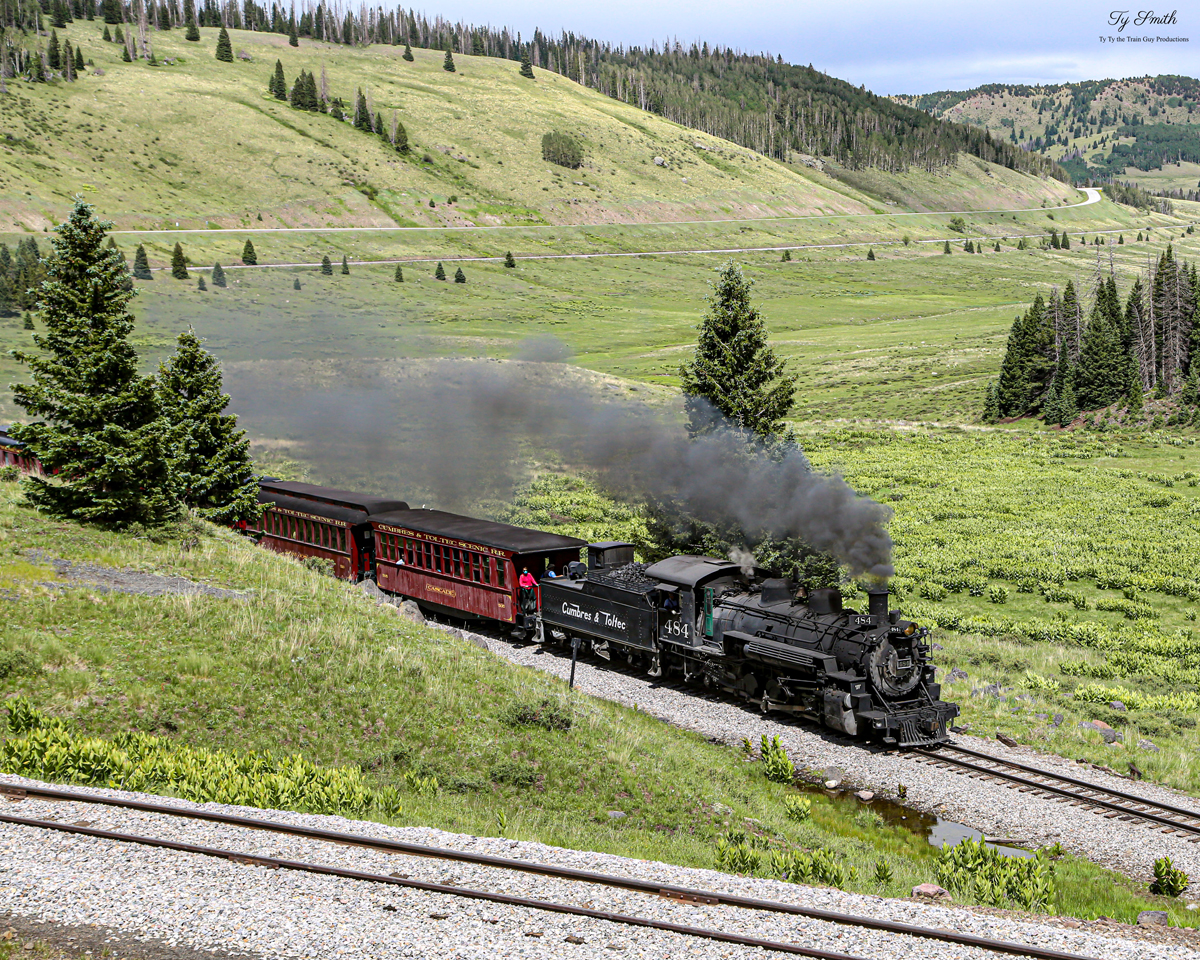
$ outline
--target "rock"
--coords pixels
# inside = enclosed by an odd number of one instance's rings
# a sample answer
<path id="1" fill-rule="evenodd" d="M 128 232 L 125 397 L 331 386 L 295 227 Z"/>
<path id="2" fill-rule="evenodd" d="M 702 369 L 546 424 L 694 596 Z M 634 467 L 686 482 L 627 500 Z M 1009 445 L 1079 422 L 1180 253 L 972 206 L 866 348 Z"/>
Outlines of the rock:
<path id="1" fill-rule="evenodd" d="M 585 939 L 575 935 L 569 935 L 564 938 L 564 942 L 576 945 L 580 945 L 586 943 Z"/>
<path id="2" fill-rule="evenodd" d="M 841 780 L 830 779 L 823 782 L 825 789 L 829 790 L 833 790 L 840 786 Z"/>
<path id="3" fill-rule="evenodd" d="M 628 815 L 624 812 L 615 810 L 612 810 L 607 813 L 608 817 L 613 820 L 618 820 L 626 817 Z"/>
<path id="4" fill-rule="evenodd" d="M 912 888 L 912 896 L 933 899 L 950 899 L 951 895 L 947 890 L 933 883 L 923 883 Z"/>
<path id="5" fill-rule="evenodd" d="M 1059 727 L 1064 721 L 1064 716 L 1061 714 L 1055 714 L 1052 720 L 1052 725 L 1055 727 Z"/>
<path id="6" fill-rule="evenodd" d="M 1109 707 L 1115 710 L 1123 712 L 1127 710 L 1126 705 L 1122 701 L 1117 700 L 1109 702 Z"/>
<path id="7" fill-rule="evenodd" d="M 415 601 L 409 599 L 403 601 L 398 608 L 399 612 L 402 617 L 415 623 L 423 623 L 427 620 Z"/>
<path id="8" fill-rule="evenodd" d="M 652 159 L 655 165 L 664 167 L 668 165 L 668 161 L 664 158 L 660 156 L 656 156 Z"/>
<path id="9" fill-rule="evenodd" d="M 1168 914 L 1166 911 L 1154 910 L 1146 910 L 1139 913 L 1137 917 L 1137 925 L 1155 925 L 1168 926 Z"/>
<path id="10" fill-rule="evenodd" d="M 733 809 L 725 804 L 719 802 L 713 803 L 713 812 L 719 816 L 728 816 L 733 814 Z"/>
<path id="11" fill-rule="evenodd" d="M 481 649 L 486 651 L 490 651 L 487 639 L 479 634 L 467 631 L 463 631 L 463 637 L 467 640 Z"/>
<path id="12" fill-rule="evenodd" d="M 941 644 L 933 643 L 931 648 L 935 651 L 940 651 L 945 649 Z"/>
<path id="13" fill-rule="evenodd" d="M 999 742 L 1008 747 L 1017 747 L 1019 742 L 999 732 L 996 733 L 996 738 Z"/>
<path id="14" fill-rule="evenodd" d="M 629 947 L 629 942 L 621 939 L 615 939 L 604 945 L 606 949 L 617 951 L 626 951 Z"/>
<path id="15" fill-rule="evenodd" d="M 368 578 L 359 582 L 358 587 L 365 595 L 385 604 L 388 600 L 388 596 L 381 591 L 374 580 Z"/>
<path id="16" fill-rule="evenodd" d="M 1049 718 L 1049 714 L 1039 713 L 1035 715 L 1036 719 L 1042 720 L 1046 720 Z"/>
<path id="17" fill-rule="evenodd" d="M 968 679 L 969 674 L 957 667 L 953 667 L 946 677 L 946 682 L 950 682 Z"/>
<path id="18" fill-rule="evenodd" d="M 544 932 L 539 929 L 528 929 L 523 931 L 523 935 L 526 937 L 532 937 L 539 938 L 543 936 Z"/>
<path id="19" fill-rule="evenodd" d="M 993 683 L 986 686 L 983 690 L 983 695 L 998 698 L 1003 696 L 1002 688 L 999 683 Z"/>
<path id="20" fill-rule="evenodd" d="M 871 802 L 875 797 L 874 792 L 869 790 L 861 790 L 854 794 L 856 798 L 863 802 Z"/>
<path id="21" fill-rule="evenodd" d="M 1096 720 L 1097 721 L 1081 721 L 1078 726 L 1082 729 L 1095 731 L 1099 733 L 1104 741 L 1110 745 L 1123 740 L 1123 735 L 1104 722 Z"/>
<path id="22" fill-rule="evenodd" d="M 1062 926 L 1073 929 L 1081 927 L 1080 921 L 1072 918 L 1067 918 L 1062 921 Z"/>
<path id="23" fill-rule="evenodd" d="M 1151 751 L 1154 752 L 1160 752 L 1160 748 L 1150 740 L 1143 739 L 1139 739 L 1137 745 L 1138 749 Z"/>
<path id="24" fill-rule="evenodd" d="M 840 767 L 834 766 L 828 766 L 823 771 L 823 777 L 827 780 L 842 781 L 845 777 L 845 773 Z"/>
<path id="25" fill-rule="evenodd" d="M 1017 695 L 1016 699 L 1020 701 L 1033 702 L 1034 698 L 1030 695 L 1025 693 L 1022 693 Z"/>

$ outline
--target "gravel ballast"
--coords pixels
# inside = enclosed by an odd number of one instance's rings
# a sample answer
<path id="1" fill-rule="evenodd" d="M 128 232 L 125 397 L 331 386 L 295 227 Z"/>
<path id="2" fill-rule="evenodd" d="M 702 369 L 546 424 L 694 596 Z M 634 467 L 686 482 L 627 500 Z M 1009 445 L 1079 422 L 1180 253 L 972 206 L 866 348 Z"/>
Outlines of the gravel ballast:
<path id="1" fill-rule="evenodd" d="M 101 927 L 123 937 L 156 941 L 169 947 L 244 952 L 273 957 L 585 958 L 762 957 L 762 951 L 612 923 L 374 884 L 246 865 L 221 859 L 12 825 L 0 825 L 0 909 L 31 921 Z M 992 955 L 978 949 L 789 916 L 713 905 L 681 904 L 650 895 L 472 865 L 385 853 L 235 827 L 87 804 L 27 799 L 1 807 L 8 813 L 209 846 L 254 855 L 313 862 L 549 900 L 779 940 L 870 958 L 945 960 Z M 1134 940 L 1140 930 L 1071 929 L 1055 921 L 1033 922 L 1002 915 L 842 892 L 496 838 L 478 838 L 418 827 L 396 828 L 338 818 L 209 804 L 206 809 L 650 879 L 660 883 L 716 890 L 1026 943 L 1105 960 L 1194 960 L 1200 953 L 1180 943 Z M 113 791 L 93 791 L 109 796 L 145 797 Z"/>

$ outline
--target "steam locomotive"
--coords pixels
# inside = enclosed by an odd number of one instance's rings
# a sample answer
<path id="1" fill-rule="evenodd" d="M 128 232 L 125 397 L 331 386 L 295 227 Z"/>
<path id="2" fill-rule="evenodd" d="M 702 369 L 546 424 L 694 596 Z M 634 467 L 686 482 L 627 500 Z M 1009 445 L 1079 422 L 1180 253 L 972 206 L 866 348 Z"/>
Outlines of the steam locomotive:
<path id="1" fill-rule="evenodd" d="M 252 531 L 265 547 L 281 552 L 325 559 L 337 575 L 352 580 L 373 578 L 382 591 L 413 599 L 427 612 L 492 625 L 510 636 L 551 645 L 571 645 L 609 661 L 622 660 L 656 678 L 671 675 L 749 700 L 762 709 L 806 716 L 846 735 L 895 747 L 924 746 L 946 741 L 948 724 L 959 712 L 957 705 L 940 701 L 927 630 L 889 610 L 887 590 L 870 591 L 867 613 L 844 608 L 837 589 L 805 592 L 764 570 L 705 556 L 673 556 L 649 565 L 635 562 L 633 545 L 621 542 L 587 543 L 578 539 L 409 505 L 360 493 L 264 479 L 260 485 L 261 518 Z"/>

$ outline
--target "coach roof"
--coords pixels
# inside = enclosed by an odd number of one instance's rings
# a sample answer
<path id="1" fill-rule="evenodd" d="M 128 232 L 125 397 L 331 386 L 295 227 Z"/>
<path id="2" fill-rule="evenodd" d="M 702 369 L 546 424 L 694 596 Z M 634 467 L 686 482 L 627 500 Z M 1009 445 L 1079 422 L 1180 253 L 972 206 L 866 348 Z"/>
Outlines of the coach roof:
<path id="1" fill-rule="evenodd" d="M 353 510 L 360 514 L 369 514 L 409 508 L 405 501 L 389 499 L 365 493 L 325 487 L 306 483 L 270 480 L 260 480 L 260 501 L 271 501 L 280 496 L 307 501 L 318 502 Z"/>
<path id="2" fill-rule="evenodd" d="M 454 539 L 491 547 L 519 554 L 542 553 L 582 548 L 586 542 L 576 538 L 428 509 L 406 509 L 392 511 L 371 516 L 371 522 L 409 529 L 417 533 Z"/>

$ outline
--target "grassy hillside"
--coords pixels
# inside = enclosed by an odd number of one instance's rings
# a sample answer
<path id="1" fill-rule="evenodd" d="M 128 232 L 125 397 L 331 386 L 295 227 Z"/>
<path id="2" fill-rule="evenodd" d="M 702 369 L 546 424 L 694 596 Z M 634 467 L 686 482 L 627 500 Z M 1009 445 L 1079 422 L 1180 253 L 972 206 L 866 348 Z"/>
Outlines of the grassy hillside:
<path id="1" fill-rule="evenodd" d="M 1200 81 L 1186 77 L 1163 76 L 1034 87 L 1003 85 L 894 98 L 901 102 L 927 110 L 937 116 L 982 127 L 1011 142 L 1029 144 L 1047 156 L 1064 163 L 1077 177 L 1091 173 L 1136 181 L 1145 188 L 1196 191 L 1200 186 L 1200 179 L 1191 169 L 1200 159 Z"/>
<path id="2" fill-rule="evenodd" d="M 179 30 L 152 35 L 159 66 L 121 62 L 119 45 L 101 42 L 101 23 L 80 21 L 59 32 L 98 67 L 73 84 L 12 82 L 0 99 L 0 112 L 7 138 L 0 147 L 0 228 L 40 231 L 63 218 L 71 196 L 80 193 L 125 228 L 399 225 L 446 226 L 663 220 L 869 212 L 880 207 L 858 191 L 820 175 L 807 176 L 737 145 L 697 132 L 597 93 L 556 74 L 539 71 L 534 82 L 520 77 L 515 61 L 458 55 L 456 73 L 445 72 L 438 51 L 414 50 L 415 62 L 404 62 L 400 47 L 377 45 L 361 48 L 303 40 L 293 49 L 282 35 L 233 31 L 233 47 L 252 58 L 227 64 L 214 60 L 215 32 L 205 29 L 200 43 L 187 43 Z M 267 82 L 278 58 L 290 86 L 301 69 L 328 76 L 330 93 L 351 107 L 360 87 L 388 124 L 394 109 L 408 131 L 413 150 L 407 157 L 332 117 L 292 109 L 267 93 Z M 580 139 L 586 160 L 576 171 L 542 161 L 541 137 L 553 129 Z M 1064 196 L 1062 185 L 1023 176 L 1018 207 Z"/>

